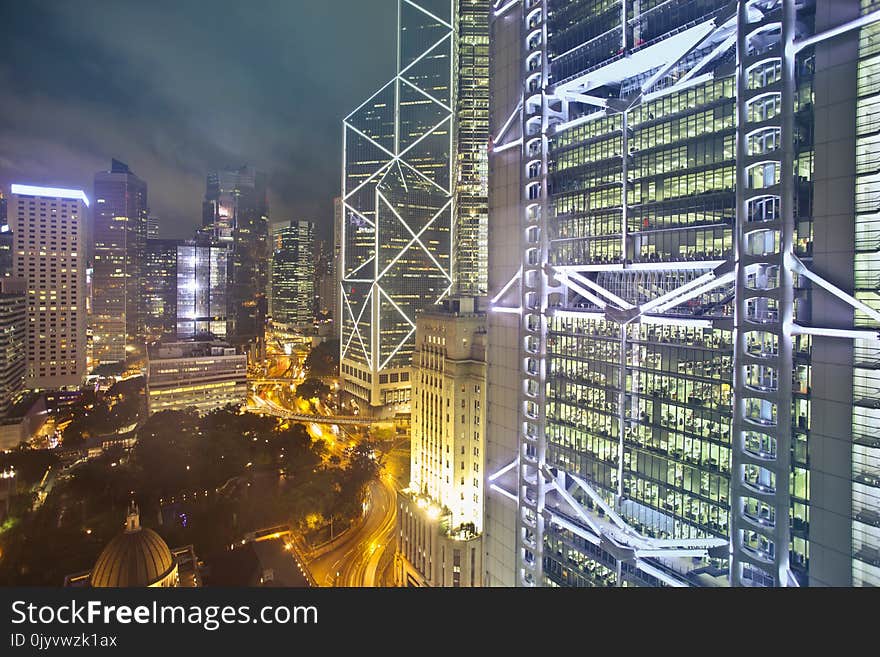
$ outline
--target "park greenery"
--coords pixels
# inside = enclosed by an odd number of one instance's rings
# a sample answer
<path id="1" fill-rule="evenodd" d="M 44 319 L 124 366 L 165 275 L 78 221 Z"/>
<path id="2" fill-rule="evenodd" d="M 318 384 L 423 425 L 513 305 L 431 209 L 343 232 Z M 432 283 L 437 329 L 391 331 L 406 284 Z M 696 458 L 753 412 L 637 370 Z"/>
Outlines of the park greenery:
<path id="1" fill-rule="evenodd" d="M 360 514 L 369 481 L 377 475 L 378 465 L 373 457 L 374 444 L 368 442 L 357 445 L 344 465 L 328 457 L 325 442 L 312 439 L 302 425 L 248 413 L 229 406 L 201 416 L 193 411 L 165 411 L 151 416 L 137 430 L 137 443 L 129 450 L 117 447 L 64 471 L 43 503 L 23 513 L 0 534 L 0 585 L 61 585 L 65 575 L 89 569 L 107 542 L 122 530 L 126 506 L 134 499 L 140 507 L 142 525 L 156 529 L 171 547 L 193 544 L 197 553 L 210 567 L 211 559 L 249 531 L 285 522 L 302 531 L 332 521 L 344 524 Z M 32 482 L 44 463 L 23 451 L 16 456 Z"/>
<path id="2" fill-rule="evenodd" d="M 338 376 L 339 372 L 339 353 L 340 345 L 339 340 L 329 340 L 319 344 L 313 348 L 306 358 L 304 366 L 311 377 L 323 377 Z"/>
<path id="3" fill-rule="evenodd" d="M 303 382 L 298 385 L 296 389 L 296 393 L 297 397 L 307 400 L 315 398 L 321 399 L 327 397 L 331 391 L 329 387 L 320 380 L 315 378 L 306 378 Z"/>
<path id="4" fill-rule="evenodd" d="M 115 383 L 107 392 L 100 396 L 92 389 L 84 389 L 78 400 L 58 414 L 56 421 L 59 425 L 65 425 L 62 434 L 62 442 L 65 447 L 78 447 L 90 438 L 112 434 L 129 427 L 145 415 L 144 377 L 136 377 Z"/>

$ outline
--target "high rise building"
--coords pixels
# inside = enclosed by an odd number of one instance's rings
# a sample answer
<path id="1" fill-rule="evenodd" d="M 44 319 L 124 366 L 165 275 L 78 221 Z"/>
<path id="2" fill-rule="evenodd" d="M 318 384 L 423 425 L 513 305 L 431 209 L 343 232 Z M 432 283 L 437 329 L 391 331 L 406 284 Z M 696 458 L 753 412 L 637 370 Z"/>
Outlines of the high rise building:
<path id="1" fill-rule="evenodd" d="M 178 337 L 185 338 L 209 333 L 219 338 L 225 337 L 228 327 L 227 316 L 228 306 L 228 272 L 230 252 L 227 246 L 216 240 L 199 235 L 196 240 L 178 244 L 176 250 L 176 329 Z"/>
<path id="2" fill-rule="evenodd" d="M 398 492 L 396 580 L 400 586 L 480 587 L 482 580 L 482 544 L 484 480 L 483 463 L 486 385 L 486 314 L 478 309 L 477 298 L 447 298 L 440 307 L 427 309 L 419 313 L 416 323 L 416 344 L 412 365 L 411 480 L 408 489 Z"/>
<path id="3" fill-rule="evenodd" d="M 145 259 L 148 211 L 146 183 L 135 175 L 126 164 L 114 159 L 110 170 L 96 173 L 94 181 L 94 205 L 92 227 L 93 255 L 92 304 L 91 326 L 95 364 L 125 361 L 128 356 L 143 353 L 145 330 L 146 306 L 144 299 L 142 265 Z"/>
<path id="4" fill-rule="evenodd" d="M 155 214 L 149 213 L 147 219 L 147 225 L 146 232 L 147 240 L 154 240 L 159 239 L 159 228 L 160 220 Z"/>
<path id="5" fill-rule="evenodd" d="M 880 585 L 878 389 L 877 201 L 880 185 L 875 174 L 878 92 L 872 72 L 880 51 L 880 2 L 853 0 L 671 0 L 663 3 L 538 0 L 498 3 L 493 14 L 490 185 L 490 246 L 487 450 L 486 572 L 489 585 L 560 586 Z"/>
<path id="6" fill-rule="evenodd" d="M 310 222 L 293 220 L 285 227 L 276 229 L 272 236 L 272 263 L 273 275 L 272 292 L 273 322 L 292 328 L 308 329 L 314 327 L 315 319 L 314 305 L 315 291 L 315 251 L 314 224 Z"/>
<path id="7" fill-rule="evenodd" d="M 230 259 L 227 322 L 227 337 L 235 344 L 261 344 L 264 340 L 268 302 L 267 298 L 269 250 L 268 207 L 265 174 L 243 165 L 240 169 L 222 169 L 209 174 L 203 213 L 203 232 L 211 233 L 222 243 L 229 243 L 231 250 Z"/>
<path id="8" fill-rule="evenodd" d="M 4 415 L 9 409 L 16 395 L 23 390 L 25 380 L 26 368 L 27 298 L 25 281 L 18 279 L 5 278 L 0 280 L 0 415 Z"/>
<path id="9" fill-rule="evenodd" d="M 144 298 L 147 311 L 146 320 L 146 332 L 149 340 L 155 340 L 169 334 L 174 334 L 177 329 L 177 304 L 178 248 L 184 244 L 181 240 L 165 239 L 149 239 L 146 244 L 146 253 L 143 265 L 144 287 Z"/>
<path id="10" fill-rule="evenodd" d="M 453 277 L 458 295 L 484 295 L 487 289 L 488 231 L 488 158 L 487 151 L 489 143 L 489 2 L 463 0 L 458 3 L 457 76 L 458 89 L 456 110 L 457 140 L 457 154 L 453 174 L 456 196 L 453 235 Z"/>
<path id="11" fill-rule="evenodd" d="M 7 200 L 1 191 L 0 194 L 0 278 L 11 277 L 12 271 L 13 236 L 8 224 L 7 213 Z"/>
<path id="12" fill-rule="evenodd" d="M 398 70 L 394 78 L 344 119 L 343 201 L 341 276 L 341 368 L 346 391 L 387 413 L 409 411 L 410 382 L 408 369 L 414 349 L 415 315 L 420 310 L 445 298 L 454 288 L 453 271 L 468 290 L 478 287 L 482 274 L 469 270 L 486 265 L 478 255 L 453 264 L 453 257 L 479 245 L 480 221 L 485 225 L 485 182 L 478 179 L 485 171 L 479 143 L 487 114 L 485 44 L 488 37 L 489 0 L 399 0 Z M 455 247 L 460 234 L 469 246 Z"/>
<path id="13" fill-rule="evenodd" d="M 12 184 L 7 217 L 14 236 L 13 277 L 26 281 L 27 301 L 27 371 L 25 385 L 31 388 L 50 388 L 79 385 L 85 373 L 86 338 L 85 265 L 83 234 L 89 203 L 84 191 Z"/>
<path id="14" fill-rule="evenodd" d="M 329 317 L 332 322 L 335 286 L 333 277 L 332 246 L 325 240 L 317 240 L 315 251 L 315 275 L 314 279 L 315 301 L 314 307 L 315 317 L 325 320 Z"/>
<path id="15" fill-rule="evenodd" d="M 341 293 L 342 251 L 344 208 L 341 197 L 335 197 L 333 203 L 332 252 L 331 260 L 333 287 L 332 297 L 328 301 L 332 314 L 332 323 L 334 332 L 338 332 L 341 325 Z"/>

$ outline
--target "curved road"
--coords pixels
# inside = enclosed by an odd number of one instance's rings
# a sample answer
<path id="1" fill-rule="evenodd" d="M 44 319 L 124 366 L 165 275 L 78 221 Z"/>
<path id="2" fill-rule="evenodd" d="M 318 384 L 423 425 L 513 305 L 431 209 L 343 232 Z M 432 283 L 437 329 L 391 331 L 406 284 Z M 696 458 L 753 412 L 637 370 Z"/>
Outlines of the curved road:
<path id="1" fill-rule="evenodd" d="M 368 508 L 365 516 L 359 524 L 345 533 L 331 550 L 308 562 L 307 566 L 319 586 L 329 586 L 370 587 L 383 585 L 382 572 L 377 572 L 383 556 L 388 549 L 392 554 L 395 548 L 396 494 L 392 478 L 388 475 L 383 475 L 380 480 L 371 483 L 368 495 Z"/>

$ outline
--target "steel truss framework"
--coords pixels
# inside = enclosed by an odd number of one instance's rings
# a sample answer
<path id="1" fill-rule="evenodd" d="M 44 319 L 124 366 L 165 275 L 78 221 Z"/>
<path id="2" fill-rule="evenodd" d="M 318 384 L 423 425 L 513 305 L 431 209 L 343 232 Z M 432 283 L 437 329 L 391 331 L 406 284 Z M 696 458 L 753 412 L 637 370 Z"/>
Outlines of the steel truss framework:
<path id="1" fill-rule="evenodd" d="M 521 394 L 519 451 L 515 460 L 487 478 L 491 490 L 517 502 L 517 584 L 536 587 L 543 584 L 543 544 L 547 522 L 557 525 L 606 550 L 621 560 L 673 587 L 691 585 L 643 559 L 661 556 L 701 556 L 720 549 L 730 556 L 729 582 L 733 585 L 797 586 L 788 564 L 791 449 L 792 336 L 802 334 L 880 342 L 879 331 L 798 326 L 793 320 L 795 277 L 802 277 L 880 323 L 880 314 L 808 268 L 795 254 L 793 127 L 796 52 L 879 20 L 880 10 L 819 34 L 796 37 L 797 1 L 793 0 L 737 0 L 729 12 L 690 27 L 655 45 L 560 84 L 550 84 L 547 45 L 548 0 L 500 0 L 494 3 L 495 17 L 521 11 L 523 47 L 522 76 L 524 83 L 522 100 L 493 139 L 493 153 L 520 147 L 523 167 L 522 267 L 490 302 L 492 311 L 520 315 Z M 730 501 L 730 542 L 720 539 L 656 541 L 641 535 L 582 478 L 546 464 L 547 320 L 553 316 L 598 317 L 619 324 L 621 348 L 627 345 L 626 325 L 649 322 L 709 327 L 720 323 L 696 318 L 664 317 L 664 312 L 721 286 L 733 291 L 734 366 Z M 736 120 L 737 166 L 735 241 L 734 257 L 724 260 L 646 265 L 630 263 L 554 266 L 548 264 L 548 138 L 574 126 L 614 114 L 621 115 L 622 216 L 620 230 L 626 254 L 627 226 L 627 111 L 643 102 L 713 78 L 705 65 L 733 50 L 736 60 Z M 691 271 L 687 281 L 640 304 L 631 303 L 597 282 L 597 273 L 641 270 Z M 648 75 L 636 92 L 621 100 L 596 97 L 589 93 L 609 80 Z M 771 334 L 779 348 L 767 358 L 746 349 L 749 335 Z M 750 83 L 749 73 L 760 67 L 781 63 L 781 77 L 764 84 Z M 751 105 L 770 97 L 780 100 L 782 112 L 757 121 Z M 612 522 L 598 522 L 570 493 L 575 487 L 592 500 Z M 545 503 L 551 491 L 565 501 L 580 522 L 576 523 Z M 769 184 L 751 185 L 749 175 L 758 167 L 768 167 L 776 176 Z M 747 500 L 757 500 L 770 513 L 759 519 L 745 512 Z M 569 114 L 570 102 L 592 105 L 597 110 L 580 118 Z M 749 137 L 772 133 L 771 148 L 752 148 Z M 521 120 L 523 138 L 504 140 L 517 117 Z M 709 53 L 692 60 L 689 70 L 680 68 L 685 59 L 699 49 Z M 570 293 L 587 302 L 588 308 L 572 308 L 568 302 Z M 761 537 L 759 550 L 746 544 L 745 534 Z M 619 365 L 621 398 L 626 382 L 626 362 Z M 516 473 L 516 490 L 500 483 Z M 623 403 L 621 399 L 620 455 L 623 451 Z M 658 86 L 678 66 L 677 76 L 665 86 Z M 621 52 L 628 50 L 627 31 L 622 30 Z M 622 1 L 623 21 L 634 3 Z M 756 205 L 775 208 L 772 212 L 755 213 Z"/>
<path id="2" fill-rule="evenodd" d="M 415 330 L 415 312 L 423 306 L 440 301 L 451 290 L 450 264 L 454 210 L 453 145 L 455 31 L 453 0 L 398 0 L 398 59 L 396 76 L 344 119 L 342 198 L 343 202 L 342 273 L 340 281 L 342 315 L 340 349 L 341 360 L 354 358 L 365 364 L 373 378 L 411 343 Z M 418 263 L 421 283 L 426 285 L 425 297 L 413 304 L 413 289 L 402 289 L 407 263 Z"/>

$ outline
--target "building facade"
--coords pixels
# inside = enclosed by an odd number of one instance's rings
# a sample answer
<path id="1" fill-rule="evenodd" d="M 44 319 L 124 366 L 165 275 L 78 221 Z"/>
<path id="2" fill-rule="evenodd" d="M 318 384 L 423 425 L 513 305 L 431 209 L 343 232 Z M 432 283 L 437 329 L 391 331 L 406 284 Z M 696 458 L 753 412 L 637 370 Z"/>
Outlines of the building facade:
<path id="1" fill-rule="evenodd" d="M 12 273 L 13 236 L 8 224 L 7 213 L 7 198 L 0 191 L 0 278 L 10 277 Z"/>
<path id="2" fill-rule="evenodd" d="M 147 340 L 151 341 L 176 332 L 177 304 L 178 247 L 183 243 L 179 240 L 167 239 L 149 239 L 146 244 L 146 252 L 143 264 L 144 290 L 144 300 L 146 309 L 145 330 Z"/>
<path id="3" fill-rule="evenodd" d="M 8 203 L 8 219 L 14 236 L 13 277 L 26 281 L 28 326 L 27 331 L 27 372 L 25 386 L 31 388 L 50 388 L 79 385 L 85 373 L 86 327 L 84 229 L 89 203 L 84 191 L 13 184 Z"/>
<path id="4" fill-rule="evenodd" d="M 414 348 L 416 312 L 445 298 L 454 287 L 453 271 L 464 281 L 479 281 L 481 275 L 465 273 L 469 267 L 486 265 L 477 255 L 454 265 L 457 233 L 462 232 L 467 241 L 460 254 L 479 244 L 480 222 L 485 223 L 485 183 L 478 180 L 485 167 L 480 162 L 480 132 L 486 111 L 485 42 L 488 38 L 488 2 L 455 0 L 436 2 L 399 0 L 398 70 L 396 76 L 344 120 L 344 138 L 341 279 L 341 371 L 346 391 L 385 413 L 409 413 L 410 383 L 408 370 Z M 460 232 L 457 227 L 460 218 L 466 223 Z"/>
<path id="5" fill-rule="evenodd" d="M 25 281 L 18 279 L 5 278 L 0 280 L 0 415 L 5 415 L 15 398 L 24 388 L 26 372 L 27 299 Z"/>
<path id="6" fill-rule="evenodd" d="M 228 246 L 213 238 L 199 236 L 196 240 L 178 244 L 176 248 L 176 267 L 175 290 L 176 332 L 179 338 L 187 338 L 202 334 L 210 334 L 223 339 L 227 334 L 228 291 L 230 250 Z"/>
<path id="7" fill-rule="evenodd" d="M 323 239 L 316 241 L 314 284 L 315 295 L 314 312 L 316 318 L 323 322 L 332 322 L 336 286 L 333 276 L 334 271 L 332 259 L 333 255 L 332 244 Z"/>
<path id="8" fill-rule="evenodd" d="M 490 3 L 471 0 L 459 1 L 457 52 L 457 78 L 456 123 L 457 154 L 454 173 L 456 199 L 453 232 L 453 277 L 458 295 L 485 295 L 487 290 L 488 262 L 488 169 L 489 125 L 489 23 Z"/>
<path id="9" fill-rule="evenodd" d="M 145 335 L 146 307 L 143 286 L 144 281 L 142 267 L 146 253 L 148 207 L 146 183 L 135 175 L 126 164 L 114 159 L 110 170 L 96 173 L 94 181 L 94 204 L 91 236 L 93 264 L 91 325 L 94 364 L 122 362 L 129 356 L 143 353 Z"/>
<path id="10" fill-rule="evenodd" d="M 482 543 L 484 484 L 483 464 L 486 387 L 486 315 L 478 308 L 478 300 L 472 297 L 446 299 L 442 307 L 425 309 L 417 317 L 416 344 L 412 365 L 411 478 L 409 487 L 398 493 L 396 580 L 400 586 L 442 586 L 465 587 L 482 586 Z"/>
<path id="11" fill-rule="evenodd" d="M 155 240 L 160 239 L 159 229 L 160 221 L 159 217 L 151 213 L 147 216 L 147 225 L 146 232 L 147 240 Z"/>
<path id="12" fill-rule="evenodd" d="M 183 410 L 192 407 L 202 414 L 232 403 L 237 406 L 245 403 L 248 391 L 247 378 L 247 356 L 227 343 L 218 341 L 182 341 L 164 343 L 150 347 L 147 368 L 147 398 L 149 415 L 165 410 Z"/>
<path id="13" fill-rule="evenodd" d="M 338 336 L 342 318 L 341 274 L 343 266 L 342 261 L 342 251 L 344 207 L 341 197 L 335 197 L 333 203 L 332 253 L 331 261 L 333 288 L 332 301 L 329 302 L 332 314 L 332 324 L 334 332 Z"/>
<path id="14" fill-rule="evenodd" d="M 529 0 L 496 4 L 493 21 L 490 290 L 487 467 L 490 487 L 484 539 L 487 584 L 514 586 L 724 586 L 874 585 L 878 584 L 878 418 L 872 354 L 877 353 L 880 306 L 872 281 L 876 250 L 872 135 L 879 129 L 871 78 L 879 34 L 877 2 L 815 0 L 624 2 Z"/>
<path id="15" fill-rule="evenodd" d="M 315 323 L 315 273 L 316 269 L 314 223 L 294 220 L 272 232 L 272 318 L 274 323 L 304 330 L 313 328 Z"/>
<path id="16" fill-rule="evenodd" d="M 268 309 L 268 272 L 270 252 L 268 222 L 268 206 L 265 174 L 247 166 L 236 169 L 222 169 L 209 174 L 203 212 L 203 231 L 221 242 L 229 244 L 231 250 L 228 274 L 229 280 L 227 322 L 227 337 L 236 344 L 258 345 L 263 343 Z"/>

